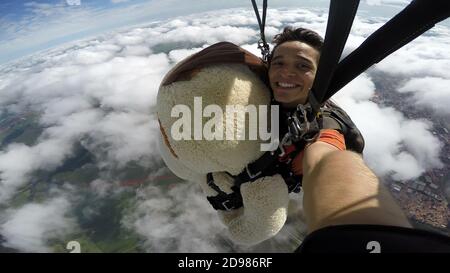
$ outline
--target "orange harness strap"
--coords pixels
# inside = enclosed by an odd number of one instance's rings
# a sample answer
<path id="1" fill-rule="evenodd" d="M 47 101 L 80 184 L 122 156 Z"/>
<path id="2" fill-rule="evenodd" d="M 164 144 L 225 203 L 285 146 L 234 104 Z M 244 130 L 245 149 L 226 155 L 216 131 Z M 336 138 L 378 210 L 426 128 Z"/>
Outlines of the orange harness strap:
<path id="1" fill-rule="evenodd" d="M 346 148 L 344 136 L 339 132 L 337 130 L 331 129 L 324 129 L 320 131 L 318 136 L 315 141 L 319 141 L 327 143 L 334 146 L 335 147 L 340 150 L 345 150 Z M 302 175 L 303 173 L 303 162 L 304 148 L 294 159 L 292 163 L 292 171 L 293 171 L 295 175 Z"/>

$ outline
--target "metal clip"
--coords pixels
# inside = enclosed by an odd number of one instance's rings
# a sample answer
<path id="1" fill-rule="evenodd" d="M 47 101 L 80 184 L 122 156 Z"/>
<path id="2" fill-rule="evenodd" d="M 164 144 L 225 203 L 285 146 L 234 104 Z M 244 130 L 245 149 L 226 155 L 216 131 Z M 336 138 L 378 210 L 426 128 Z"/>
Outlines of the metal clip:
<path id="1" fill-rule="evenodd" d="M 306 105 L 299 104 L 295 112 L 291 114 L 291 115 L 288 119 L 289 124 L 288 125 L 289 132 L 291 136 L 291 139 L 295 142 L 302 140 L 306 134 L 310 131 L 311 127 L 310 123 L 308 120 L 308 110 L 310 110 L 310 106 L 308 104 Z"/>
<path id="2" fill-rule="evenodd" d="M 258 42 L 258 49 L 262 50 L 261 51 L 262 57 L 263 57 L 263 61 L 266 62 L 268 61 L 268 58 L 270 53 L 270 49 L 268 44 L 262 39 L 261 38 Z"/>
<path id="3" fill-rule="evenodd" d="M 245 168 L 248 176 L 249 176 L 250 179 L 252 179 L 260 175 L 262 172 L 260 171 L 255 174 L 252 174 L 249 169 L 248 166 L 248 164 Z"/>
<path id="4" fill-rule="evenodd" d="M 227 211 L 233 210 L 234 208 L 233 206 L 229 207 L 226 205 L 229 201 L 230 203 L 230 200 L 226 200 L 220 204 L 222 204 L 222 205 L 225 209 Z"/>
<path id="5" fill-rule="evenodd" d="M 290 132 L 286 133 L 279 145 L 279 147 L 281 151 L 281 153 L 277 156 L 282 157 L 285 155 L 285 151 L 284 146 L 289 141 L 291 137 L 290 133 L 288 133 Z"/>

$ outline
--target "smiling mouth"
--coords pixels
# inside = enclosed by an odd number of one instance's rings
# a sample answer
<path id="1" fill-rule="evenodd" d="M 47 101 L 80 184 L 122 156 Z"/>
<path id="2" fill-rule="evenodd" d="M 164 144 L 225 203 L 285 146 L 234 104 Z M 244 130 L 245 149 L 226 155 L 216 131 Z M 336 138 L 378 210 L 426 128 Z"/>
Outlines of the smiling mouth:
<path id="1" fill-rule="evenodd" d="M 276 82 L 276 86 L 279 87 L 286 89 L 290 89 L 299 87 L 299 85 L 294 84 L 290 83 L 278 82 Z"/>

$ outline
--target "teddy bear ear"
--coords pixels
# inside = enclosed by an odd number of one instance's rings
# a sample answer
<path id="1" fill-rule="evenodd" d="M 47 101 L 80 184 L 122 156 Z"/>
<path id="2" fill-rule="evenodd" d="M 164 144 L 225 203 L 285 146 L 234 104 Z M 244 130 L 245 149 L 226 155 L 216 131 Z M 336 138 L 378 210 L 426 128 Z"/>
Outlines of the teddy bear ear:
<path id="1" fill-rule="evenodd" d="M 203 68 L 207 66 L 221 64 L 241 64 L 245 65 L 262 80 L 266 83 L 267 68 L 266 64 L 258 57 L 250 52 L 230 42 L 219 42 L 208 47 L 178 63 L 166 76 L 162 81 L 161 86 L 165 86 L 175 82 L 189 80 L 197 74 Z"/>

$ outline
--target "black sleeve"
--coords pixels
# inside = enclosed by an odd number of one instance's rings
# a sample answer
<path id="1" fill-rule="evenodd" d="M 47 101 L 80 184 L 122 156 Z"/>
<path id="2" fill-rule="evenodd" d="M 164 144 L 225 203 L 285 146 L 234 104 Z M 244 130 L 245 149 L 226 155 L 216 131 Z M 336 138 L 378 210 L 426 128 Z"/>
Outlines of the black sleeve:
<path id="1" fill-rule="evenodd" d="M 317 230 L 308 235 L 301 244 L 295 251 L 302 253 L 337 252 L 372 253 L 446 253 L 450 253 L 450 237 L 436 233 L 423 230 L 399 227 L 392 226 L 372 225 L 341 225 L 327 227 Z"/>

